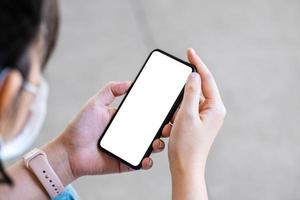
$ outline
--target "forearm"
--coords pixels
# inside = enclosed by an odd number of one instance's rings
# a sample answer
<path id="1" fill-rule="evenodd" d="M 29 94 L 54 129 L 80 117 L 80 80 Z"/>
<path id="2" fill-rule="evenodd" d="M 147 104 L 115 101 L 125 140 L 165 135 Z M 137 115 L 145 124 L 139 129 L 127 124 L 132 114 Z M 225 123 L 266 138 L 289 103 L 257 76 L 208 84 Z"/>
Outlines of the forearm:
<path id="1" fill-rule="evenodd" d="M 13 179 L 14 184 L 13 186 L 3 185 L 0 186 L 0 199 L 6 199 L 4 200 L 15 199 L 22 199 L 26 200 L 33 199 L 49 199 L 49 196 L 33 173 L 28 169 L 25 166 L 21 160 L 20 160 L 8 168 L 8 172 L 9 176 Z M 49 163 L 56 173 L 61 180 L 64 185 L 65 186 L 76 179 L 72 175 L 72 173 L 69 165 L 68 156 L 62 145 L 58 140 L 50 143 L 40 148 L 46 153 Z"/>
<path id="2" fill-rule="evenodd" d="M 38 180 L 35 178 L 33 174 L 28 171 L 24 165 L 22 161 L 18 161 L 18 162 L 9 167 L 8 172 L 9 176 L 12 178 L 13 182 L 13 186 L 5 185 L 1 185 L 0 188 L 0 199 L 6 200 L 21 199 L 49 199 L 49 198 L 46 192 L 40 184 Z"/>
<path id="3" fill-rule="evenodd" d="M 206 200 L 208 199 L 205 180 L 205 170 L 183 170 L 175 169 L 177 170 L 172 170 L 171 175 L 172 173 L 172 200 Z"/>

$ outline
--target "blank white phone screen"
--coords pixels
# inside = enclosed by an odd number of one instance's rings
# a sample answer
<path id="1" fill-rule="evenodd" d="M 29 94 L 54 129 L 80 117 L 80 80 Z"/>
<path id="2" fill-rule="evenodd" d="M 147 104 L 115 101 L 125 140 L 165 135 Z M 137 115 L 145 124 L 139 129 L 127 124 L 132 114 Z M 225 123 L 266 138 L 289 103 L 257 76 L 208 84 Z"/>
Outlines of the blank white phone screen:
<path id="1" fill-rule="evenodd" d="M 105 149 L 134 166 L 138 166 L 151 143 L 157 133 L 172 107 L 184 86 L 189 75 L 192 71 L 192 68 L 158 51 L 154 51 L 151 55 L 136 81 L 104 135 L 100 143 L 101 147 Z"/>

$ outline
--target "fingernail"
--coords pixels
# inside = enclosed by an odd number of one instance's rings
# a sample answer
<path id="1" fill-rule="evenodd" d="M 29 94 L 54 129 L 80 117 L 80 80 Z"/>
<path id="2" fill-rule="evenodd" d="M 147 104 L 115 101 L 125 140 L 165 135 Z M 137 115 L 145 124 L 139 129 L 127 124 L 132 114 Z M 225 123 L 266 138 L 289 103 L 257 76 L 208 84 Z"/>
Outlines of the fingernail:
<path id="1" fill-rule="evenodd" d="M 159 142 L 159 148 L 162 149 L 164 148 L 164 142 L 160 141 Z"/>
<path id="2" fill-rule="evenodd" d="M 129 85 L 133 82 L 129 80 L 128 80 L 125 82 Z"/>
<path id="3" fill-rule="evenodd" d="M 191 49 L 191 53 L 194 55 L 196 55 L 196 53 L 194 49 L 193 48 L 189 48 Z"/>
<path id="4" fill-rule="evenodd" d="M 190 74 L 189 79 L 193 81 L 199 81 L 200 78 L 198 73 L 194 72 Z"/>
<path id="5" fill-rule="evenodd" d="M 149 162 L 149 168 L 152 167 L 153 163 L 152 159 L 150 159 Z"/>

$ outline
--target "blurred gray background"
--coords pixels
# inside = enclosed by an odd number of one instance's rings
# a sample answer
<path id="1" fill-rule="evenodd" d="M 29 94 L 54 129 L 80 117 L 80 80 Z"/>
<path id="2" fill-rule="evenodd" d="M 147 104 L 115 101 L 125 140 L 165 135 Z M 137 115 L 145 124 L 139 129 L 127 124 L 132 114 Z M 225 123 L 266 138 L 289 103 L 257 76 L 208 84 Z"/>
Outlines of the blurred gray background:
<path id="1" fill-rule="evenodd" d="M 159 48 L 185 59 L 185 52 L 188 47 L 194 47 L 214 74 L 220 88 L 228 113 L 224 126 L 216 140 L 209 157 L 206 175 L 210 199 L 221 200 L 251 200 L 256 199 L 289 200 L 300 199 L 300 145 L 300 119 L 299 115 L 300 107 L 300 0 L 213 0 L 207 1 L 153 0 L 149 1 L 143 0 L 106 1 L 100 0 L 81 1 L 77 0 L 60 0 L 62 19 L 59 44 L 46 72 L 50 85 L 49 109 L 46 123 L 36 145 L 43 144 L 59 134 L 88 98 L 94 94 L 108 81 L 133 79 L 142 65 L 146 57 L 153 48 Z M 153 169 L 129 174 L 84 177 L 73 183 L 82 199 L 94 200 L 99 199 L 125 199 L 136 200 L 171 199 L 170 177 L 168 169 L 167 156 L 166 152 L 153 156 L 155 163 Z"/>

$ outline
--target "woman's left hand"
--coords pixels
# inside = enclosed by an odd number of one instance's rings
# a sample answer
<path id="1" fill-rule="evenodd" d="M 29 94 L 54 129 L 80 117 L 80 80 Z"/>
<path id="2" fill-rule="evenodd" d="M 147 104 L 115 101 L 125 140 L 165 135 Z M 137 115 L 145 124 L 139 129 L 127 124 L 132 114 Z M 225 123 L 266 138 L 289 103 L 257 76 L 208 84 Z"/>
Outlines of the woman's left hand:
<path id="1" fill-rule="evenodd" d="M 86 175 L 117 173 L 132 171 L 133 170 L 118 160 L 99 150 L 97 143 L 105 128 L 116 110 L 111 104 L 117 97 L 125 94 L 129 88 L 131 83 L 128 81 L 126 82 L 113 82 L 109 83 L 97 94 L 90 99 L 75 118 L 71 122 L 64 131 L 53 143 L 61 144 L 68 158 L 69 164 L 73 177 L 75 178 Z M 163 150 L 165 146 L 164 142 L 157 138 L 152 145 L 154 152 L 159 152 Z M 153 160 L 149 157 L 142 160 L 142 169 L 147 169 L 151 168 L 153 164 Z"/>

